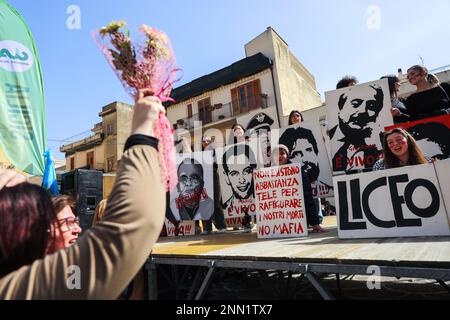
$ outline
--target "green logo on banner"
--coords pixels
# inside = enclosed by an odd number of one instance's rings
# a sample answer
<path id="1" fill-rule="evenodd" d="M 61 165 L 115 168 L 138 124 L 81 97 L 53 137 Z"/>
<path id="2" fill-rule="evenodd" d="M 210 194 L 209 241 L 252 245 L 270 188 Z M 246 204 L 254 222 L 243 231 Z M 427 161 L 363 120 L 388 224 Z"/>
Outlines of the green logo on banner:
<path id="1" fill-rule="evenodd" d="M 28 70 L 32 67 L 34 63 L 34 59 L 32 54 L 29 49 L 22 44 L 18 42 L 10 40 L 0 41 L 0 67 L 7 71 L 19 73 L 24 72 Z"/>

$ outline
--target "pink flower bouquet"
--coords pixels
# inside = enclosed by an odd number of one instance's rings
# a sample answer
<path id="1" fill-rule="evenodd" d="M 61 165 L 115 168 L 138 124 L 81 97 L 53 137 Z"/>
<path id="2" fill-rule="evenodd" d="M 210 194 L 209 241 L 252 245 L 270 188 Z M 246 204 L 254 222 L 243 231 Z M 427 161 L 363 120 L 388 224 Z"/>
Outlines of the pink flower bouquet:
<path id="1" fill-rule="evenodd" d="M 148 89 L 163 102 L 172 101 L 170 94 L 174 83 L 180 79 L 176 77 L 179 72 L 169 38 L 165 33 L 144 25 L 138 29 L 143 37 L 143 44 L 134 44 L 131 39 L 125 21 L 114 22 L 94 33 L 94 38 L 111 66 L 129 95 L 134 99 L 139 89 Z M 177 180 L 173 135 L 173 131 L 169 122 L 164 113 L 161 113 L 155 129 L 155 136 L 160 140 L 159 157 L 162 174 L 168 192 L 175 187 Z"/>

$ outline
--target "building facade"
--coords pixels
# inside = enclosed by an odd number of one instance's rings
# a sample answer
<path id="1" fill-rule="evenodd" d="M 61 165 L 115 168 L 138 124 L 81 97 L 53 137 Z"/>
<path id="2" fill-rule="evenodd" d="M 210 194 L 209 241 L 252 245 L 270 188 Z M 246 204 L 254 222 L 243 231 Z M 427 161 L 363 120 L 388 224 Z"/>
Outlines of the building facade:
<path id="1" fill-rule="evenodd" d="M 318 107 L 322 105 L 320 96 L 317 90 L 314 76 L 308 71 L 290 51 L 287 43 L 270 26 L 267 30 L 245 45 L 246 58 L 236 62 L 229 66 L 174 89 L 171 96 L 177 102 L 168 106 L 167 115 L 175 129 L 183 129 L 190 137 L 192 146 L 196 151 L 200 146 L 202 133 L 213 137 L 217 146 L 223 145 L 227 136 L 227 132 L 238 119 L 248 113 L 262 111 L 276 115 L 276 121 L 279 127 L 284 126 L 287 117 L 292 110 L 304 111 Z M 196 127 L 200 130 L 200 134 L 194 134 Z"/>
<path id="2" fill-rule="evenodd" d="M 124 145 L 131 131 L 131 126 L 133 110 L 133 106 L 120 102 L 114 102 L 102 108 L 102 111 L 98 114 L 102 118 L 102 122 L 96 124 L 92 130 L 92 135 L 86 138 L 61 147 L 60 151 L 66 154 L 66 171 L 68 172 L 77 169 L 85 169 L 102 171 L 106 173 L 117 171 L 117 162 L 122 157 Z"/>
<path id="3" fill-rule="evenodd" d="M 200 139 L 205 131 L 216 139 L 216 145 L 221 146 L 220 138 L 226 137 L 226 130 L 230 129 L 239 117 L 260 110 L 276 115 L 278 126 L 284 126 L 285 119 L 290 112 L 295 109 L 303 111 L 321 106 L 320 96 L 317 91 L 314 77 L 289 50 L 288 45 L 270 26 L 267 30 L 245 45 L 246 58 L 215 72 L 192 81 L 173 90 L 171 96 L 177 103 L 168 105 L 167 116 L 175 129 L 181 129 L 191 137 L 191 147 L 202 145 Z M 102 119 L 101 123 L 96 124 L 92 130 L 92 135 L 86 138 L 61 147 L 60 151 L 66 154 L 66 171 L 72 171 L 76 169 L 88 169 L 102 171 L 106 173 L 115 172 L 117 168 L 117 162 L 121 158 L 124 145 L 131 130 L 132 106 L 119 102 L 115 102 L 102 108 L 99 115 Z M 199 138 L 194 140 L 195 123 L 201 121 Z"/>

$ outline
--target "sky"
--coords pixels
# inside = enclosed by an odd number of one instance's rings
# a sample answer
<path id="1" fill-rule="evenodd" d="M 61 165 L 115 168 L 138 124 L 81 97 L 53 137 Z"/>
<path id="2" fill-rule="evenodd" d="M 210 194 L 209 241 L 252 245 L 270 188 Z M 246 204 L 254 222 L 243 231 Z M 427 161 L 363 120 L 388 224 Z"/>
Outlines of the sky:
<path id="1" fill-rule="evenodd" d="M 396 74 L 399 67 L 406 71 L 409 66 L 421 63 L 421 56 L 427 68 L 432 69 L 450 64 L 450 24 L 448 20 L 450 1 L 446 0 L 419 1 L 415 0 L 317 0 L 311 1 L 289 0 L 113 0 L 5 0 L 22 14 L 34 37 L 41 63 L 45 90 L 48 147 L 52 148 L 56 159 L 64 159 L 64 155 L 58 151 L 61 145 L 78 138 L 78 134 L 88 131 L 101 120 L 98 115 L 102 107 L 114 101 L 132 102 L 92 39 L 91 33 L 114 20 L 126 20 L 132 33 L 143 23 L 165 31 L 170 37 L 179 66 L 183 71 L 183 77 L 178 86 L 227 66 L 245 57 L 244 45 L 271 26 L 288 44 L 291 51 L 315 77 L 319 92 L 324 100 L 324 92 L 333 90 L 338 80 L 346 74 L 355 75 L 362 82 L 372 81 L 388 74 Z M 73 11 L 67 12 L 72 5 L 79 7 L 80 28 L 71 29 L 67 28 L 67 21 L 73 21 Z"/>

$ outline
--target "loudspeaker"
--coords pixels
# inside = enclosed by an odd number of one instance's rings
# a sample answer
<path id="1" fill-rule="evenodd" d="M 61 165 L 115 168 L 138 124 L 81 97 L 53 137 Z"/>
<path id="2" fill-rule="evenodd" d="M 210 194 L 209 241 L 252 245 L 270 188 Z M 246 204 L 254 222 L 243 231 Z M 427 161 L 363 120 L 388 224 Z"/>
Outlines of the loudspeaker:
<path id="1" fill-rule="evenodd" d="M 96 207 L 103 198 L 103 174 L 101 171 L 97 171 L 77 169 L 77 170 L 63 174 L 61 178 L 61 193 L 71 196 L 76 200 L 76 214 L 80 220 L 80 225 L 83 233 L 91 227 Z"/>

